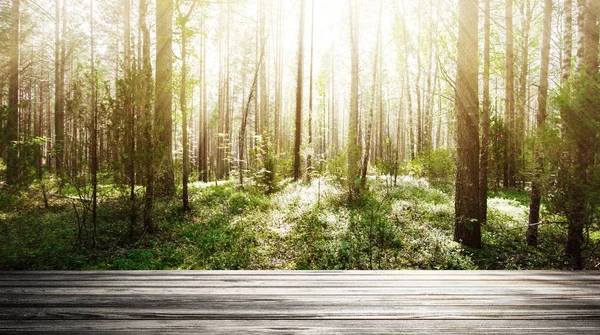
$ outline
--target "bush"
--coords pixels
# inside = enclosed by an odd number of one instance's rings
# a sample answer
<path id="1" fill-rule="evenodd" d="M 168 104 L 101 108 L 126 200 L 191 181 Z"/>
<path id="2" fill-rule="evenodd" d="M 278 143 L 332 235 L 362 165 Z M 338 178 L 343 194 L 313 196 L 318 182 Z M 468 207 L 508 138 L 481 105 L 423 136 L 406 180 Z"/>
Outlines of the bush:
<path id="1" fill-rule="evenodd" d="M 453 151 L 449 149 L 441 149 L 437 150 L 427 151 L 411 161 L 404 163 L 400 170 L 401 174 L 418 177 L 423 177 L 431 180 L 440 181 L 446 181 L 453 180 L 456 172 L 455 160 Z"/>

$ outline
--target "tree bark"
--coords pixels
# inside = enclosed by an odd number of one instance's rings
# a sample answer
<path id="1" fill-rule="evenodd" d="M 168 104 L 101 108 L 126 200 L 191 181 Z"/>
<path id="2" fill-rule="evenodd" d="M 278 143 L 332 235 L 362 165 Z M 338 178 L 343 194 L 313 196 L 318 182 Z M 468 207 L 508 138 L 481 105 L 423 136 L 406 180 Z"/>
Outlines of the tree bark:
<path id="1" fill-rule="evenodd" d="M 506 0 L 505 16 L 506 18 L 506 52 L 505 69 L 506 73 L 505 102 L 504 161 L 504 175 L 503 186 L 506 188 L 514 186 L 514 173 L 515 161 L 513 149 L 514 135 L 514 63 L 513 26 L 513 0 Z"/>
<path id="2" fill-rule="evenodd" d="M 97 194 L 98 183 L 97 176 L 99 164 L 98 163 L 98 116 L 95 65 L 95 50 L 94 27 L 94 9 L 93 0 L 90 0 L 90 33 L 91 72 L 91 106 L 92 116 L 91 143 L 91 166 L 92 198 L 92 224 L 93 228 L 92 243 L 93 250 L 95 250 L 97 245 L 97 209 L 98 205 Z"/>
<path id="3" fill-rule="evenodd" d="M 169 196 L 174 194 L 174 173 L 172 151 L 172 65 L 173 61 L 172 38 L 173 33 L 172 28 L 173 4 L 173 0 L 157 0 L 156 11 L 156 76 L 155 89 L 156 95 L 154 121 L 154 130 L 157 134 L 156 151 L 156 162 L 157 166 L 156 177 L 156 192 L 161 195 Z"/>
<path id="4" fill-rule="evenodd" d="M 540 219 L 541 186 L 540 181 L 543 171 L 543 157 L 540 152 L 540 148 L 539 143 L 543 137 L 545 127 L 548 84 L 549 58 L 551 37 L 552 19 L 552 0 L 545 0 L 543 33 L 541 55 L 540 81 L 538 99 L 537 130 L 537 141 L 534 154 L 536 167 L 534 180 L 532 182 L 531 196 L 530 203 L 529 223 L 526 237 L 528 245 L 533 246 L 537 246 L 538 240 L 538 226 Z"/>
<path id="5" fill-rule="evenodd" d="M 195 0 L 194 1 L 188 10 L 187 14 L 182 15 L 180 10 L 179 22 L 182 36 L 181 43 L 181 53 L 182 63 L 180 89 L 180 107 L 182 114 L 182 140 L 183 148 L 182 187 L 183 207 L 184 211 L 189 211 L 189 196 L 188 191 L 189 173 L 190 159 L 189 154 L 188 121 L 187 98 L 187 46 L 188 32 L 186 31 L 189 18 L 195 8 L 197 1 Z"/>
<path id="6" fill-rule="evenodd" d="M 354 196 L 358 196 L 359 192 L 360 181 L 359 181 L 361 150 L 359 142 L 358 130 L 359 124 L 359 98 L 358 94 L 359 88 L 359 55 L 358 40 L 359 24 L 358 13 L 355 0 L 349 0 L 350 37 L 351 57 L 351 75 L 350 98 L 350 107 L 348 129 L 348 178 L 347 182 L 349 187 L 350 195 L 349 199 L 353 200 Z"/>
<path id="7" fill-rule="evenodd" d="M 567 131 L 571 132 L 570 136 L 575 139 L 575 164 L 573 174 L 573 182 L 571 186 L 567 217 L 568 223 L 568 232 L 566 248 L 566 255 L 572 267 L 576 269 L 583 269 L 583 263 L 581 246 L 583 242 L 583 230 L 589 219 L 586 212 L 589 205 L 590 187 L 590 171 L 593 165 L 596 142 L 597 130 L 593 128 L 593 120 L 589 119 L 588 110 L 597 110 L 592 98 L 598 95 L 596 86 L 598 82 L 598 54 L 599 32 L 596 22 L 600 12 L 600 4 L 595 0 L 588 0 L 583 11 L 583 29 L 580 34 L 583 40 L 577 53 L 584 58 L 579 60 L 580 67 L 579 72 L 586 91 L 582 95 L 581 110 L 576 111 L 580 120 L 576 125 L 567 126 Z"/>
<path id="8" fill-rule="evenodd" d="M 7 184 L 12 185 L 18 184 L 19 179 L 19 156 L 17 140 L 19 140 L 19 114 L 20 80 L 20 0 L 12 0 L 11 13 L 11 22 L 9 36 L 10 40 L 9 45 L 10 49 L 9 86 L 9 98 L 7 128 Z"/>
<path id="9" fill-rule="evenodd" d="M 203 182 L 208 182 L 208 173 L 207 152 L 208 148 L 207 141 L 208 140 L 207 133 L 207 122 L 206 107 L 207 105 L 206 96 L 206 38 L 204 33 L 205 25 L 205 8 L 203 5 L 202 10 L 200 28 L 201 32 L 200 43 L 200 62 L 199 79 L 200 83 L 199 106 L 199 123 L 198 127 L 199 131 L 198 146 L 198 164 L 199 180 Z"/>
<path id="10" fill-rule="evenodd" d="M 144 211 L 144 229 L 150 231 L 154 231 L 154 226 L 152 220 L 152 215 L 154 196 L 154 176 L 155 152 L 153 130 L 152 99 L 153 97 L 152 72 L 150 56 L 150 34 L 147 23 L 148 0 L 140 0 L 139 7 L 139 23 L 142 33 L 142 79 L 142 100 L 141 104 L 143 112 L 143 119 L 144 125 L 143 130 L 144 144 L 144 164 L 145 186 Z"/>
<path id="11" fill-rule="evenodd" d="M 525 137 L 527 110 L 527 91 L 528 93 L 527 81 L 529 66 L 529 39 L 532 17 L 532 12 L 530 0 L 526 0 L 520 7 L 521 19 L 522 41 L 521 66 L 519 78 L 519 87 L 517 99 L 517 110 L 515 113 L 514 138 L 514 151 L 512 154 L 513 157 L 521 158 L 521 164 L 517 164 L 515 159 L 514 171 L 515 177 L 515 187 L 516 185 L 516 177 L 525 166 L 524 159 L 524 153 L 523 148 Z M 520 189 L 524 189 L 525 185 L 525 178 L 522 174 Z"/>
<path id="12" fill-rule="evenodd" d="M 309 100 L 308 123 L 308 144 L 307 167 L 306 166 L 307 173 L 307 179 L 310 180 L 311 178 L 311 174 L 313 169 L 312 165 L 313 139 L 313 131 L 312 127 L 313 119 L 313 69 L 314 47 L 314 0 L 312 0 L 312 4 L 311 7 L 312 11 L 311 18 L 311 35 L 310 58 L 309 83 Z"/>
<path id="13" fill-rule="evenodd" d="M 244 170 L 243 168 L 246 142 L 247 122 L 250 110 L 250 104 L 252 103 L 257 87 L 257 83 L 260 71 L 264 56 L 265 45 L 264 41 L 260 57 L 256 65 L 256 69 L 254 74 L 253 79 L 252 85 L 250 90 L 247 102 L 242 113 L 242 118 L 240 128 L 239 143 L 239 147 L 238 158 L 240 166 L 239 173 L 239 178 L 240 186 L 243 187 L 244 185 Z"/>
<path id="14" fill-rule="evenodd" d="M 383 7 L 383 1 L 380 0 L 379 16 L 377 30 L 377 38 L 376 42 L 374 60 L 371 93 L 371 103 L 367 123 L 368 121 L 365 143 L 365 151 L 363 155 L 361 178 L 361 187 L 365 186 L 368 167 L 371 147 L 371 140 L 373 124 L 374 112 L 375 99 L 377 83 L 378 66 L 381 37 L 381 27 Z"/>
<path id="15" fill-rule="evenodd" d="M 489 152 L 489 139 L 490 117 L 490 92 L 489 88 L 490 74 L 490 25 L 491 23 L 490 0 L 485 0 L 484 7 L 484 56 L 483 85 L 483 101 L 481 127 L 482 134 L 481 139 L 480 162 L 480 179 L 479 183 L 480 191 L 480 223 L 484 224 L 487 220 L 487 202 L 488 180 Z"/>
<path id="16" fill-rule="evenodd" d="M 563 43 L 562 68 L 561 81 L 563 85 L 565 85 L 570 75 L 571 70 L 572 58 L 572 33 L 573 35 L 572 26 L 572 0 L 564 0 L 563 6 L 564 14 L 565 14 L 564 21 Z"/>
<path id="17" fill-rule="evenodd" d="M 63 179 L 64 151 L 64 82 L 61 73 L 62 64 L 60 51 L 61 41 L 60 24 L 61 20 L 60 13 L 60 0 L 56 0 L 55 37 L 55 117 L 54 122 L 55 136 L 54 147 L 56 155 L 55 160 L 56 171 L 60 178 Z"/>
<path id="18" fill-rule="evenodd" d="M 478 82 L 478 47 L 477 43 L 478 19 L 478 7 L 477 0 L 459 0 L 459 9 L 458 13 L 459 23 L 456 88 L 457 138 L 457 167 L 455 201 L 455 225 L 454 240 L 468 246 L 476 248 L 481 247 L 481 236 L 479 198 L 479 135 Z"/>
<path id="19" fill-rule="evenodd" d="M 133 103 L 133 93 L 131 59 L 131 22 L 130 18 L 131 10 L 131 0 L 124 0 L 124 90 L 124 103 L 125 115 L 127 122 L 127 140 L 126 144 L 127 156 L 126 160 L 127 164 L 127 176 L 130 190 L 130 221 L 129 230 L 130 240 L 133 241 L 134 230 L 136 225 L 135 184 L 135 138 L 136 134 L 135 129 L 135 115 Z"/>
<path id="20" fill-rule="evenodd" d="M 304 56 L 304 32 L 305 10 L 305 0 L 300 0 L 300 7 L 299 31 L 298 48 L 298 62 L 297 79 L 296 102 L 295 125 L 295 134 L 294 157 L 294 181 L 298 181 L 301 177 L 301 156 L 300 154 L 302 138 L 302 111 L 303 89 L 303 78 Z"/>

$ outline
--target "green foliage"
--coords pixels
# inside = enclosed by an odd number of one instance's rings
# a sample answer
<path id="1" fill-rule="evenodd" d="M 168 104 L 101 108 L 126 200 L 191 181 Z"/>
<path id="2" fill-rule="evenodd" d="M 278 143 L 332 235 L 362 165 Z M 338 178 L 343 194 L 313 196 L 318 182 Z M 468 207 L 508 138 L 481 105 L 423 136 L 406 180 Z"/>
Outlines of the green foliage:
<path id="1" fill-rule="evenodd" d="M 488 181 L 493 182 L 499 187 L 499 182 L 503 177 L 504 154 L 505 148 L 505 138 L 504 136 L 506 131 L 503 118 L 498 115 L 498 113 L 493 113 L 490 119 L 489 140 L 489 150 Z"/>
<path id="2" fill-rule="evenodd" d="M 256 143 L 255 154 L 256 161 L 260 169 L 255 173 L 254 178 L 266 194 L 274 193 L 278 188 L 278 183 L 277 166 L 276 161 L 277 161 L 272 142 L 268 140 L 265 144 L 261 136 Z"/>
<path id="3" fill-rule="evenodd" d="M 302 269 L 390 269 L 411 268 L 430 269 L 437 268 L 454 269 L 473 268 L 471 262 L 461 254 L 460 245 L 452 241 L 452 219 L 451 206 L 442 206 L 441 203 L 448 203 L 450 199 L 444 193 L 431 189 L 424 189 L 407 181 L 386 194 L 381 183 L 374 183 L 371 192 L 366 192 L 360 200 L 348 205 L 337 197 L 329 197 L 323 205 L 313 207 L 304 212 L 288 237 L 293 255 L 295 268 Z M 418 200 L 413 206 L 406 199 Z"/>
<path id="4" fill-rule="evenodd" d="M 598 146 L 598 136 L 600 136 L 600 116 L 592 112 L 600 109 L 600 96 L 592 92 L 600 92 L 600 85 L 596 82 L 590 82 L 582 74 L 571 76 L 568 85 L 553 94 L 552 102 L 561 112 L 560 119 L 556 118 L 553 123 L 554 127 L 547 130 L 544 139 L 544 154 L 549 158 L 553 173 L 549 192 L 552 200 L 551 204 L 556 212 L 569 212 L 572 206 L 573 186 L 577 184 L 583 184 L 589 206 L 588 221 L 592 220 L 600 211 L 600 177 L 597 168 L 587 172 L 586 180 L 580 180 L 577 171 L 578 166 L 583 163 L 579 154 L 583 154 L 591 161 L 590 165 L 593 166 L 594 157 L 600 150 Z"/>
<path id="5" fill-rule="evenodd" d="M 341 183 L 345 181 L 347 177 L 347 172 L 348 166 L 347 159 L 347 147 L 343 147 L 336 155 L 326 161 L 326 169 L 329 174 L 336 180 Z"/>
<path id="6" fill-rule="evenodd" d="M 427 151 L 413 160 L 404 163 L 400 170 L 401 174 L 418 177 L 421 177 L 437 181 L 446 181 L 453 180 L 456 172 L 455 160 L 453 151 L 448 149 L 435 150 Z"/>
<path id="7" fill-rule="evenodd" d="M 507 269 L 562 269 L 566 226 L 559 224 L 540 225 L 540 244 L 538 249 L 527 247 L 525 237 L 529 197 L 528 193 L 513 191 L 495 191 L 490 194 L 488 221 L 483 228 L 483 250 L 470 250 L 453 241 L 454 209 L 451 182 L 443 181 L 429 182 L 425 179 L 399 175 L 397 186 L 392 187 L 380 179 L 372 179 L 360 198 L 350 204 L 346 200 L 346 187 L 320 176 L 306 183 L 282 182 L 280 191 L 266 195 L 261 187 L 237 188 L 235 182 L 213 183 L 195 183 L 190 185 L 191 212 L 182 212 L 178 199 L 158 199 L 154 211 L 157 232 L 140 234 L 131 242 L 128 237 L 129 203 L 120 200 L 119 186 L 104 184 L 99 187 L 102 201 L 99 212 L 98 245 L 94 253 L 84 230 L 82 244 L 78 239 L 77 215 L 72 204 L 82 213 L 77 200 L 53 196 L 50 209 L 43 209 L 43 203 L 27 200 L 39 198 L 37 181 L 29 190 L 21 190 L 0 203 L 0 269 Z M 600 241 L 598 222 L 589 227 L 589 237 L 584 254 L 588 268 L 600 254 L 596 247 Z M 563 222 L 564 218 L 550 213 L 547 204 L 542 203 L 542 216 L 549 221 Z M 62 188 L 66 198 L 78 192 L 74 186 L 67 184 Z M 55 178 L 48 178 L 45 182 L 50 193 L 57 188 Z M 30 210 L 20 210 L 22 203 L 30 203 Z"/>

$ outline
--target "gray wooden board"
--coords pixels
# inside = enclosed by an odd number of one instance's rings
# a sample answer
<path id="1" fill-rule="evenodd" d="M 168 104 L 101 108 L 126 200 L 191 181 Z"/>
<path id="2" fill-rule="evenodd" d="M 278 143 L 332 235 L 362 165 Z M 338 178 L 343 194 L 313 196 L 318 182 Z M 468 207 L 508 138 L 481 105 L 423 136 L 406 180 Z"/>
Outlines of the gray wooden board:
<path id="1" fill-rule="evenodd" d="M 461 334 L 600 334 L 600 272 L 534 271 L 223 271 L 57 271 L 7 272 L 0 272 L 0 332 L 80 333 L 85 331 L 111 333 L 136 332 L 206 333 L 215 334 L 247 333 L 358 334 L 413 333 L 424 334 L 440 333 Z"/>

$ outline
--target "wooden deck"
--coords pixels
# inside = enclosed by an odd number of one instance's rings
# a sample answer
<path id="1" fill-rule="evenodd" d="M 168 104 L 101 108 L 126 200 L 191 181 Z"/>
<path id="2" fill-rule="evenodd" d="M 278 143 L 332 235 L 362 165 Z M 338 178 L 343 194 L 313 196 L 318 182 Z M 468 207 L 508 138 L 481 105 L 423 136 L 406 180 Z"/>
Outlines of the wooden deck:
<path id="1" fill-rule="evenodd" d="M 600 334 L 600 272 L 424 271 L 336 272 L 224 271 L 148 271 L 108 272 L 0 272 L 0 333 L 10 333 L 18 331 L 56 333 L 92 331 L 117 333 L 148 331 L 155 332 L 228 334 L 241 333 L 331 333 L 354 334 L 376 333 L 385 334 L 399 333 L 512 334 Z"/>

